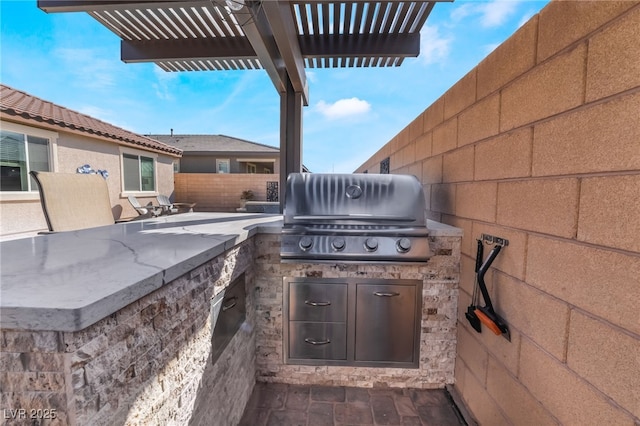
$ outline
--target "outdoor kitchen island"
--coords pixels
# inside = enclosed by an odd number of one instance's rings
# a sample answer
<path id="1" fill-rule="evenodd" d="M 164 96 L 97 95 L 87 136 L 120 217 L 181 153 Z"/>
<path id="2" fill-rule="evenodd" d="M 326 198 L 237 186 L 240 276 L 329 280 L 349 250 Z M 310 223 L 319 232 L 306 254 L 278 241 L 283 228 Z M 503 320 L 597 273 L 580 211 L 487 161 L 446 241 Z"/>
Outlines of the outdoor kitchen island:
<path id="1" fill-rule="evenodd" d="M 32 424 L 35 419 L 44 424 L 152 424 L 160 419 L 173 424 L 238 424 L 256 381 L 269 382 L 382 387 L 441 388 L 452 382 L 456 347 L 456 318 L 461 230 L 429 221 L 429 243 L 434 254 L 424 266 L 280 263 L 279 251 L 282 215 L 247 214 L 189 213 L 79 231 L 54 234 L 0 243 L 1 265 L 0 323 L 2 327 L 0 362 L 1 414 L 6 424 Z M 282 334 L 283 280 L 288 277 L 421 279 L 423 281 L 419 369 L 284 364 Z M 231 284 L 246 288 L 245 320 L 220 353 L 211 353 L 216 339 L 213 329 L 217 310 L 213 304 Z M 235 295 L 223 302 L 221 311 L 234 307 Z"/>

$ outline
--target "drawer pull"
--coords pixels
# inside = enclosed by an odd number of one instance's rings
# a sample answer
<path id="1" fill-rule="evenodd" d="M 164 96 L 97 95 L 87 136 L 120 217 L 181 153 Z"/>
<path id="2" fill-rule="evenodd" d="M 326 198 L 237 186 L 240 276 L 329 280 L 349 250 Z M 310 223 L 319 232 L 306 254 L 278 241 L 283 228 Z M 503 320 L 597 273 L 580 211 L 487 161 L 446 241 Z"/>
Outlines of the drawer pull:
<path id="1" fill-rule="evenodd" d="M 309 338 L 305 338 L 304 341 L 309 344 L 314 345 L 323 345 L 331 343 L 330 339 L 319 341 Z"/>
<path id="2" fill-rule="evenodd" d="M 228 310 L 236 306 L 238 297 L 236 296 L 234 296 L 232 297 L 224 300 L 226 301 L 230 301 L 231 303 L 227 305 L 223 305 L 222 308 L 222 310 L 223 312 Z"/>
<path id="3" fill-rule="evenodd" d="M 331 302 L 327 301 L 328 302 L 314 302 L 306 299 L 304 303 L 308 305 L 318 307 L 322 307 L 331 305 Z"/>
<path id="4" fill-rule="evenodd" d="M 399 296 L 400 294 L 396 292 L 382 292 L 378 291 L 373 293 L 375 296 L 382 297 L 392 297 Z"/>

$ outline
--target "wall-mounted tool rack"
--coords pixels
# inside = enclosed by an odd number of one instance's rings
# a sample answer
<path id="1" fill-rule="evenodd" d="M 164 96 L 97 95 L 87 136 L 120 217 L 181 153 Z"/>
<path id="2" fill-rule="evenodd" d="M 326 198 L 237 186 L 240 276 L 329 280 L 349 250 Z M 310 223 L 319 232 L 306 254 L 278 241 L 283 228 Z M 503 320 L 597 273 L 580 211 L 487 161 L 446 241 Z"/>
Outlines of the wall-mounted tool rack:
<path id="1" fill-rule="evenodd" d="M 465 315 L 476 332 L 481 332 L 481 324 L 483 324 L 495 334 L 501 335 L 510 342 L 510 334 L 509 329 L 506 323 L 495 311 L 484 280 L 484 276 L 502 248 L 508 246 L 508 240 L 498 237 L 486 234 L 482 234 L 480 239 L 477 240 L 478 246 L 478 251 L 476 257 L 476 281 L 471 305 L 469 306 Z M 482 262 L 483 246 L 484 242 L 494 245 L 487 259 Z M 478 289 L 486 305 L 480 307 Z"/>
<path id="2" fill-rule="evenodd" d="M 495 244 L 504 247 L 509 245 L 509 241 L 506 239 L 483 233 L 481 236 L 482 241 L 487 243 L 490 244 Z"/>

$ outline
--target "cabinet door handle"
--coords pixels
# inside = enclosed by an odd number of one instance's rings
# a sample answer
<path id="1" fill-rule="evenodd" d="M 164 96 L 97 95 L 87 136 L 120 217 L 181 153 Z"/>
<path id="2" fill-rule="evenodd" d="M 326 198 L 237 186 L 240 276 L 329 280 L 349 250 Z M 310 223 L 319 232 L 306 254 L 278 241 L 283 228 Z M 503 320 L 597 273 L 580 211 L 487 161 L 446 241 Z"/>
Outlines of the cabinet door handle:
<path id="1" fill-rule="evenodd" d="M 320 341 L 315 340 L 310 338 L 305 338 L 304 341 L 309 344 L 314 345 L 322 345 L 329 344 L 331 341 L 328 339 Z"/>
<path id="2" fill-rule="evenodd" d="M 308 300 L 305 300 L 305 304 L 312 306 L 320 307 L 332 305 L 330 301 L 324 302 L 316 302 Z"/>
<path id="3" fill-rule="evenodd" d="M 379 291 L 372 293 L 376 296 L 381 297 L 392 297 L 399 296 L 400 294 L 396 292 L 384 292 Z"/>
<path id="4" fill-rule="evenodd" d="M 234 296 L 232 297 L 224 300 L 226 301 L 230 301 L 231 303 L 227 305 L 224 305 L 223 303 L 222 310 L 223 312 L 228 310 L 236 306 L 238 297 L 236 296 Z"/>

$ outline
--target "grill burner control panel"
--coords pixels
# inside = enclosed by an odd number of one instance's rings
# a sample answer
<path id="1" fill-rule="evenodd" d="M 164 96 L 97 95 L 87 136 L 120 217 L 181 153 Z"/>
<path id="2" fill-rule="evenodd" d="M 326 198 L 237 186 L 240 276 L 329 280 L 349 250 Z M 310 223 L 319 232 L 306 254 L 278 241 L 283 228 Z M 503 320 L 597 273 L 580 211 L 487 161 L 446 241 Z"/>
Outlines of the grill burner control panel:
<path id="1" fill-rule="evenodd" d="M 373 261 L 377 260 L 400 261 L 426 261 L 425 253 L 429 253 L 428 237 L 374 236 L 361 236 L 306 235 L 282 235 L 281 256 L 283 261 L 290 260 L 304 261 L 331 260 L 343 260 Z"/>

